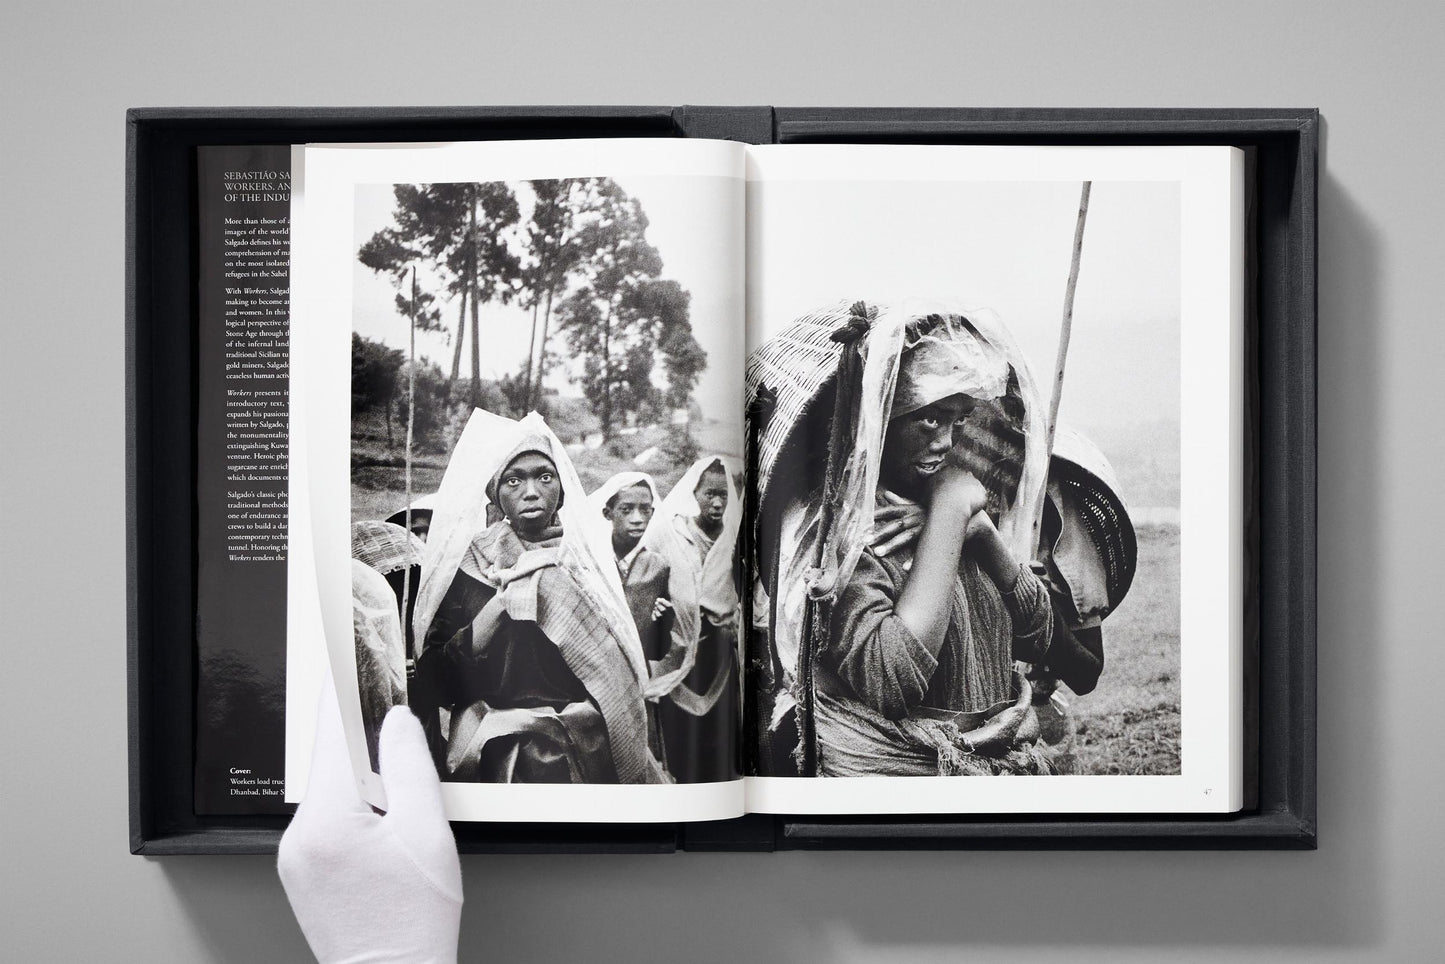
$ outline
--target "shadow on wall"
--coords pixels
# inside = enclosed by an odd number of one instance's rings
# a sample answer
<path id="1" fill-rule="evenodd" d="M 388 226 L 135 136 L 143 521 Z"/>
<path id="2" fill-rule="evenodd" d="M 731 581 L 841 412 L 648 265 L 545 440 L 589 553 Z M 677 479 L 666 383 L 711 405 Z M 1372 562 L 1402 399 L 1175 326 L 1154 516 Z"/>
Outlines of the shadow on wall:
<path id="1" fill-rule="evenodd" d="M 159 863 L 201 945 L 212 950 L 211 956 L 203 959 L 221 961 L 307 961 L 312 959 L 301 930 L 295 921 L 276 873 L 274 857 L 226 856 L 142 858 Z M 135 960 L 173 960 L 174 949 L 154 948 L 149 954 L 135 956 Z"/>

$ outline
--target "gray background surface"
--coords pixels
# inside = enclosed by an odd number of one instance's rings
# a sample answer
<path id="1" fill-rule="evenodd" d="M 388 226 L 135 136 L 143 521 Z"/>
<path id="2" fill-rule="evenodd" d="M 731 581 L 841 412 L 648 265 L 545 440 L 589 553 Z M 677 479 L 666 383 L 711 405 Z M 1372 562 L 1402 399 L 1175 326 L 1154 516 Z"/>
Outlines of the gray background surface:
<path id="1" fill-rule="evenodd" d="M 1008 960 L 1266 960 L 1439 959 L 1445 929 L 1436 882 L 1443 855 L 1435 810 L 1445 788 L 1440 765 L 1439 472 L 1445 465 L 1436 413 L 1442 406 L 1442 104 L 1444 20 L 1438 3 L 1124 3 L 565 3 L 437 7 L 370 4 L 10 3 L 0 24 L 0 170 L 4 516 L 9 527 L 0 557 L 4 648 L 0 957 L 10 960 L 304 960 L 307 951 L 267 858 L 137 858 L 127 854 L 124 665 L 123 418 L 123 110 L 129 106 L 587 103 L 988 106 L 1318 106 L 1325 114 L 1320 247 L 1320 851 L 1313 853 L 782 854 L 467 859 L 463 957 L 499 960 L 951 960 L 994 953 Z"/>

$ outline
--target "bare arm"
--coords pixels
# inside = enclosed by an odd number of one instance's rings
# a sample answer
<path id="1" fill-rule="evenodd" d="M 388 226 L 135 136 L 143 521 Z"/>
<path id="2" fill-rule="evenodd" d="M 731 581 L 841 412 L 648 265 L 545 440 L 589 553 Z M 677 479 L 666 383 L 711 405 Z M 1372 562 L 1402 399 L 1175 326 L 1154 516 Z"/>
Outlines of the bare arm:
<path id="1" fill-rule="evenodd" d="M 973 475 L 950 461 L 941 471 L 941 477 L 935 486 L 927 519 L 920 536 L 911 571 L 895 608 L 895 614 L 903 624 L 932 655 L 936 656 L 941 647 L 947 623 L 953 584 L 958 574 L 959 561 L 970 520 L 986 502 L 986 491 Z"/>
<path id="2" fill-rule="evenodd" d="M 966 540 L 980 567 L 997 588 L 1012 618 L 1013 628 L 1012 653 L 1015 659 L 1035 664 L 1041 661 L 1051 639 L 1053 612 L 1046 587 L 1038 578 L 1015 560 L 987 513 L 980 511 L 969 522 Z"/>
<path id="3" fill-rule="evenodd" d="M 470 648 L 466 655 L 474 657 L 482 655 L 501 628 L 506 609 L 502 593 L 497 592 L 484 606 L 471 623 L 471 633 Z"/>
<path id="4" fill-rule="evenodd" d="M 874 554 L 864 553 L 834 606 L 828 642 L 819 654 L 819 662 L 852 692 L 853 697 L 892 720 L 903 719 L 923 700 L 939 661 L 913 634 L 897 615 L 897 603 L 908 576 L 886 566 Z"/>
<path id="5" fill-rule="evenodd" d="M 1017 562 L 1001 537 L 991 519 L 985 511 L 979 510 L 970 519 L 967 526 L 966 539 L 975 553 L 980 566 L 999 590 L 1006 593 L 1014 589 L 1020 570 Z"/>
<path id="6" fill-rule="evenodd" d="M 986 501 L 986 492 L 973 476 L 960 467 L 951 467 L 947 476 L 937 481 L 911 569 L 906 576 L 892 576 L 875 554 L 865 554 L 836 602 L 827 645 L 819 655 L 820 663 L 850 689 L 854 697 L 892 720 L 904 719 L 925 696 L 943 645 L 969 517 Z"/>

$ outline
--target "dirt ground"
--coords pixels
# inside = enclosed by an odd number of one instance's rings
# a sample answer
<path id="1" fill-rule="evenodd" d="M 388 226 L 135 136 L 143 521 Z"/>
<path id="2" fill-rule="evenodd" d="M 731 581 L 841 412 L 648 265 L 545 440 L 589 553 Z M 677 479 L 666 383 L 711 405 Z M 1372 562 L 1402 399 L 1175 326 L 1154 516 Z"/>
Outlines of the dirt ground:
<path id="1" fill-rule="evenodd" d="M 1073 697 L 1071 701 L 1079 731 L 1077 750 L 1083 774 L 1174 774 L 1180 772 L 1180 595 L 1179 528 L 1174 525 L 1149 525 L 1137 527 L 1139 558 L 1135 580 L 1125 601 L 1104 623 L 1105 667 L 1096 689 L 1085 697 Z"/>

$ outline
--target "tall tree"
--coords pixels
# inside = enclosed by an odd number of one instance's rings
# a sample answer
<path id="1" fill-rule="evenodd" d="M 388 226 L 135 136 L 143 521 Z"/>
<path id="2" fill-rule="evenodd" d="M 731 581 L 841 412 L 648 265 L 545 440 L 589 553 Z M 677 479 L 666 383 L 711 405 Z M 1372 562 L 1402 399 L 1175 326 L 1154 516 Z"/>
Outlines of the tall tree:
<path id="1" fill-rule="evenodd" d="M 388 274 L 400 290 L 407 286 L 406 271 L 417 262 L 428 263 L 445 293 L 459 301 L 450 381 L 458 380 L 467 313 L 470 307 L 473 351 L 471 389 L 473 405 L 480 402 L 479 304 L 496 300 L 507 302 L 518 292 L 520 261 L 507 242 L 507 229 L 519 222 L 520 214 L 513 190 L 504 182 L 395 185 L 393 225 L 378 232 L 360 248 L 359 260 L 376 272 Z M 418 315 L 419 327 L 440 328 L 439 308 L 424 320 Z"/>
<path id="2" fill-rule="evenodd" d="M 678 408 L 687 406 L 697 382 L 707 363 L 707 354 L 695 338 L 690 316 L 690 295 L 677 281 L 664 279 L 644 282 L 636 286 L 625 308 L 628 314 L 652 329 L 656 343 L 656 353 L 661 357 L 667 381 L 667 389 L 663 399 L 668 406 Z"/>
<path id="3" fill-rule="evenodd" d="M 558 320 L 573 352 L 582 360 L 582 388 L 598 417 L 604 437 L 611 437 L 621 411 L 629 410 L 643 416 L 655 416 L 663 404 L 686 399 L 707 357 L 693 337 L 689 317 L 689 294 L 674 281 L 659 280 L 663 262 L 656 248 L 646 240 L 647 218 L 639 202 L 609 179 L 598 185 L 596 217 L 586 222 L 579 233 L 579 242 L 589 254 L 578 270 L 584 281 L 558 305 Z M 670 386 L 665 394 L 659 392 L 653 380 L 654 364 L 661 354 Z"/>
<path id="4" fill-rule="evenodd" d="M 470 399 L 473 408 L 482 405 L 479 309 L 481 304 L 496 300 L 506 304 L 517 292 L 520 281 L 520 260 L 507 243 L 506 229 L 519 222 L 520 214 L 515 195 L 507 183 L 494 181 L 461 185 L 466 209 L 466 228 L 461 246 L 453 249 L 452 266 L 464 278 L 463 289 L 470 309 L 472 337 Z"/>
<path id="5" fill-rule="evenodd" d="M 588 253 L 583 228 L 598 216 L 597 203 L 603 180 L 595 177 L 529 181 L 536 198 L 526 232 L 527 258 L 520 271 L 520 286 L 533 315 L 528 357 L 522 379 L 523 409 L 534 407 L 541 394 L 541 384 L 548 362 L 547 346 L 554 301 L 567 287 L 571 276 L 576 272 Z"/>
<path id="6" fill-rule="evenodd" d="M 447 240 L 455 240 L 455 227 L 449 224 L 447 206 L 428 185 L 394 185 L 393 224 L 377 232 L 359 248 L 358 258 L 362 264 L 380 274 L 388 275 L 396 288 L 398 313 L 409 315 L 411 286 L 409 273 L 416 264 L 429 264 L 433 270 L 446 272 Z M 427 291 L 425 299 L 417 297 L 419 309 L 425 301 L 427 311 L 418 311 L 417 323 L 420 328 L 433 330 L 440 329 L 439 309 L 435 308 L 435 295 Z"/>

